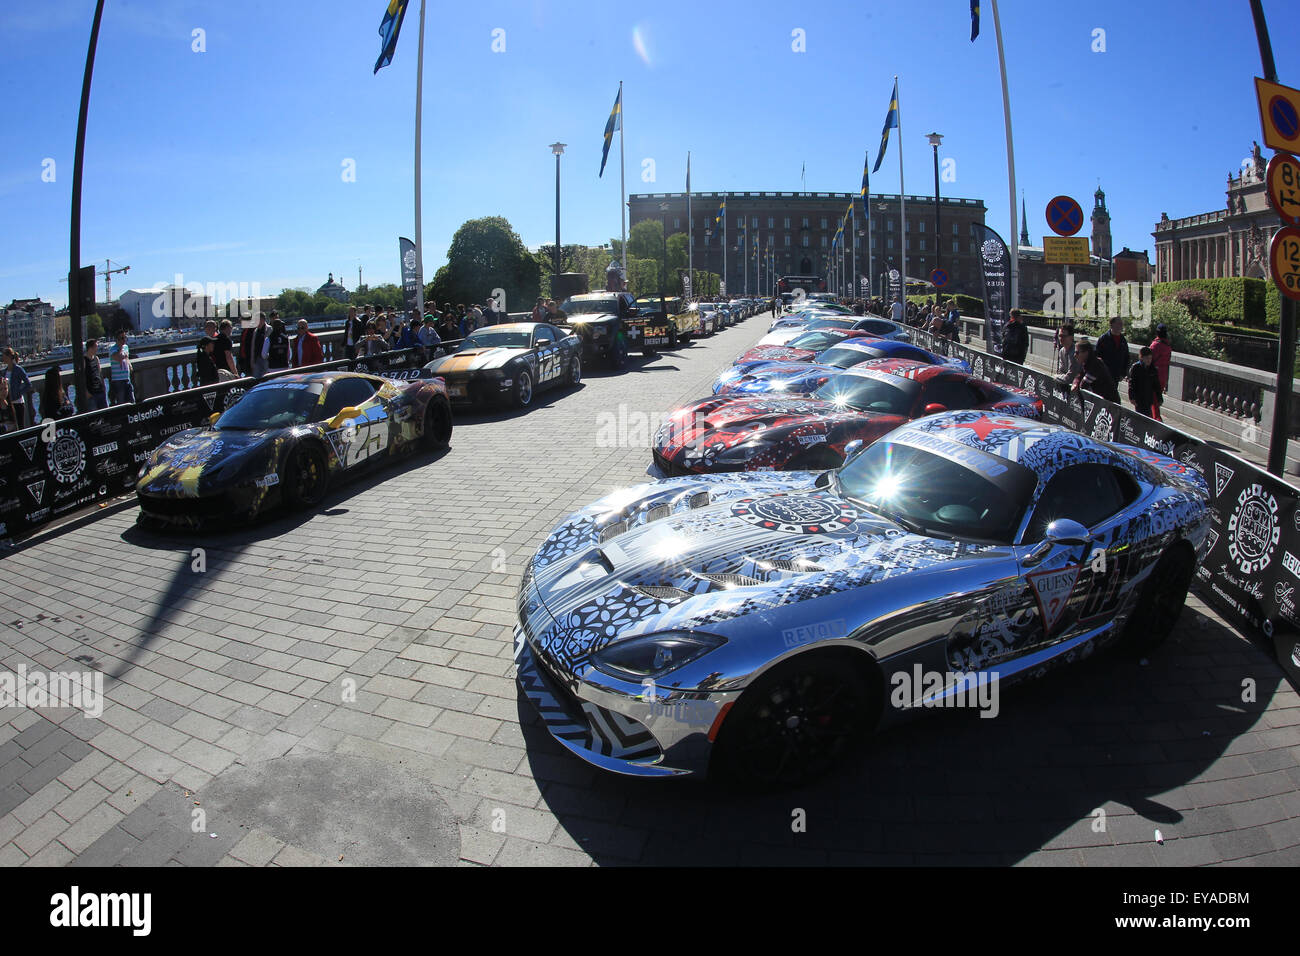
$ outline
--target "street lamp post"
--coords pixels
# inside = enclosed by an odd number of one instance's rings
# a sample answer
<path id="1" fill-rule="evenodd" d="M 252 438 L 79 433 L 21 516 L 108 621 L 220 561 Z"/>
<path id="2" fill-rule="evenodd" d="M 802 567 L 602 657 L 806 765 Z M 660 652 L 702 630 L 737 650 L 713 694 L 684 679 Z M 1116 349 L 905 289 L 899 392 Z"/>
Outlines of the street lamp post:
<path id="1" fill-rule="evenodd" d="M 567 144 L 557 142 L 550 145 L 556 160 L 556 184 L 555 239 L 554 266 L 553 273 L 557 278 L 561 273 L 560 207 L 560 158 Z"/>
<path id="2" fill-rule="evenodd" d="M 666 241 L 667 237 L 666 216 L 669 206 L 668 202 L 660 203 L 663 244 L 663 263 L 660 276 L 660 281 L 661 299 L 667 279 L 667 248 Z"/>
<path id="3" fill-rule="evenodd" d="M 933 148 L 934 164 L 935 212 L 935 251 L 934 268 L 938 269 L 940 265 L 941 246 L 940 223 L 940 187 L 939 166 L 937 152 L 943 138 L 941 134 L 933 132 L 926 137 Z"/>

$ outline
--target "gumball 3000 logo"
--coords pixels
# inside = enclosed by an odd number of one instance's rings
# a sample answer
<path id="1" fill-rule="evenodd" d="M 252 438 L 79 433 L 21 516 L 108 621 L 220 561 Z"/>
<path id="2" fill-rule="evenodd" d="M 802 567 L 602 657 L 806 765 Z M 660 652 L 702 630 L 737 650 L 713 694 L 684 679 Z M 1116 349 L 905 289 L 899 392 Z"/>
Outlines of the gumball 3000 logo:
<path id="1" fill-rule="evenodd" d="M 857 519 L 857 511 L 845 502 L 820 495 L 795 495 L 779 494 L 768 497 L 740 499 L 732 505 L 731 512 L 737 518 L 765 529 L 800 534 L 812 534 L 838 531 L 847 527 Z"/>
<path id="2" fill-rule="evenodd" d="M 47 444 L 47 467 L 56 481 L 62 484 L 71 484 L 79 479 L 85 466 L 86 458 L 86 445 L 78 433 L 71 429 L 61 428 L 55 433 L 54 440 Z"/>
<path id="3" fill-rule="evenodd" d="M 1276 498 L 1256 483 L 1243 490 L 1239 496 L 1228 526 L 1230 556 L 1244 574 L 1259 573 L 1269 565 L 1273 551 L 1280 540 L 1279 508 Z"/>
<path id="4" fill-rule="evenodd" d="M 1104 441 L 1111 441 L 1113 437 L 1113 430 L 1114 424 L 1112 416 L 1109 410 L 1102 408 L 1096 415 L 1091 433 L 1094 438 Z"/>

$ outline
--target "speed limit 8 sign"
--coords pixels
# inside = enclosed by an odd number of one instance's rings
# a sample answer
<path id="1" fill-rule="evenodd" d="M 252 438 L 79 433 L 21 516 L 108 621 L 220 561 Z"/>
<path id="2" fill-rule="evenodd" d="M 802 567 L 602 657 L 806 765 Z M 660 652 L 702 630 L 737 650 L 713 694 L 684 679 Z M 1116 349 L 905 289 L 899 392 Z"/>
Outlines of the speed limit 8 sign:
<path id="1" fill-rule="evenodd" d="M 1300 228 L 1289 226 L 1276 231 L 1270 243 L 1270 263 L 1273 280 L 1283 295 L 1300 302 Z"/>

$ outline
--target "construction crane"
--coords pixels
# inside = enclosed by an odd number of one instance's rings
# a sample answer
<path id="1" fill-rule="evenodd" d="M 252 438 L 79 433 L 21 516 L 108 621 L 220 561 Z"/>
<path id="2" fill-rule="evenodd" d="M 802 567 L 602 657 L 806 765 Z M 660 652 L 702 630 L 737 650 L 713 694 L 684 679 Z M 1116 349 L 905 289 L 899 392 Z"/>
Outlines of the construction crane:
<path id="1" fill-rule="evenodd" d="M 115 273 L 125 273 L 130 271 L 130 265 L 113 268 L 111 260 L 105 259 L 105 270 L 99 270 L 96 266 L 95 273 L 97 276 L 102 275 L 105 280 L 105 297 L 104 302 L 109 305 L 113 301 L 111 295 L 111 275 Z M 66 277 L 59 280 L 65 283 L 68 281 Z"/>

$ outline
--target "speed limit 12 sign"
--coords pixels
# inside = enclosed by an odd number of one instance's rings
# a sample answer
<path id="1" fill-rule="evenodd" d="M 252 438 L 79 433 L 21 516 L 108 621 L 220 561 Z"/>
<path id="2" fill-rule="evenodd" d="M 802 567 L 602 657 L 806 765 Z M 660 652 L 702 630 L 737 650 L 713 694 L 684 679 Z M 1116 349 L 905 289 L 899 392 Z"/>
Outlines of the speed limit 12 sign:
<path id="1" fill-rule="evenodd" d="M 1300 301 L 1300 228 L 1289 226 L 1276 231 L 1270 243 L 1270 266 L 1273 279 L 1282 294 L 1294 300 Z"/>

